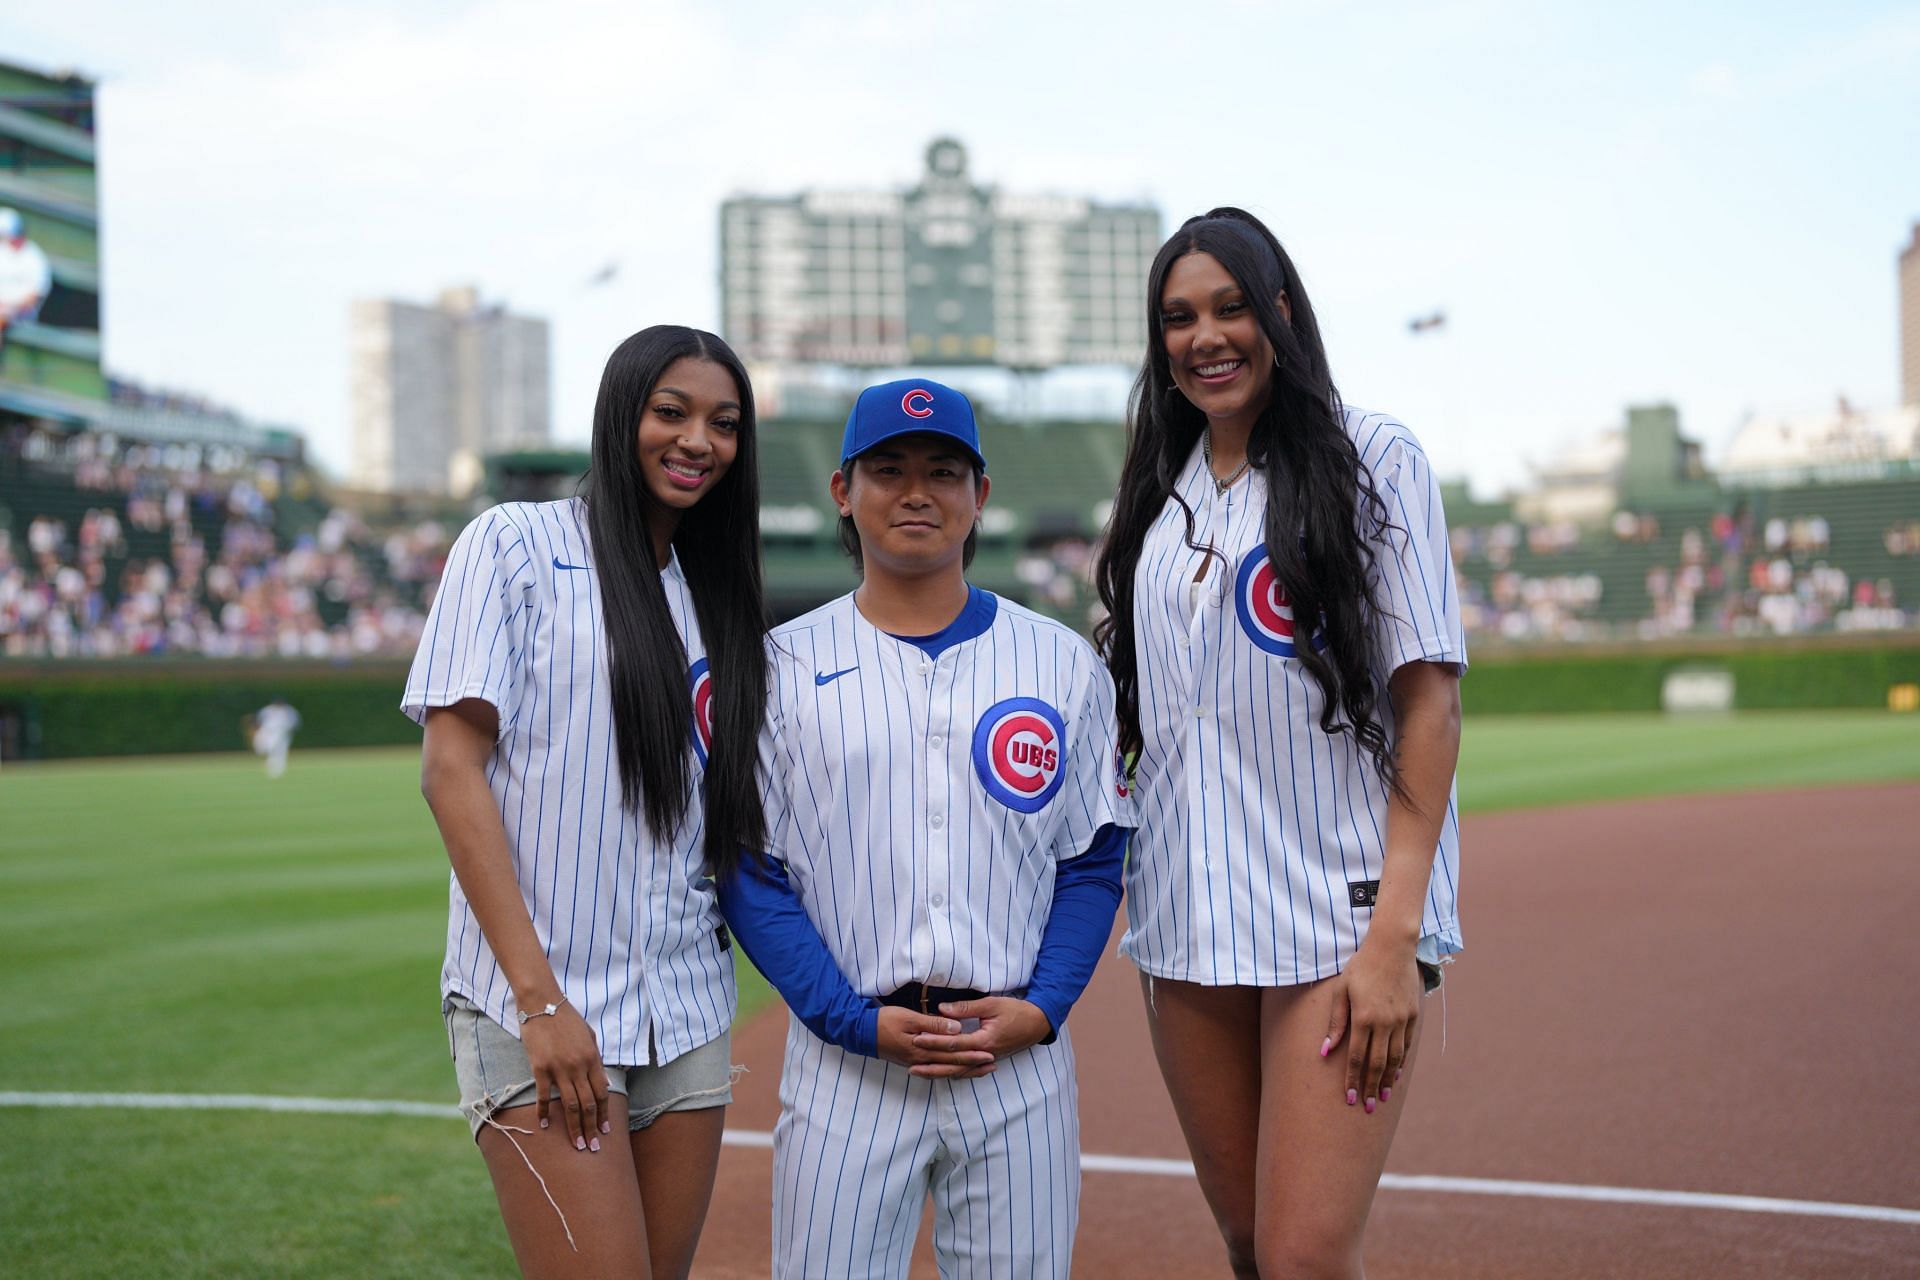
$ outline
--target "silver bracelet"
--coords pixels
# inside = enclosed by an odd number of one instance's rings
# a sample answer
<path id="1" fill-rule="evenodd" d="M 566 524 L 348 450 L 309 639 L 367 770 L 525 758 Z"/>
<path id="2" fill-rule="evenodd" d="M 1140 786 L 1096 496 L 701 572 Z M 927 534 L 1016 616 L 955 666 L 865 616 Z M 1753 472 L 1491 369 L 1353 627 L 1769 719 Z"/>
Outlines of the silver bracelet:
<path id="1" fill-rule="evenodd" d="M 543 1008 L 530 1012 L 523 1009 L 516 1010 L 520 1025 L 524 1026 L 531 1019 L 538 1017 L 555 1015 L 567 1002 L 567 997 L 563 992 L 557 1001 L 547 1003 Z"/>

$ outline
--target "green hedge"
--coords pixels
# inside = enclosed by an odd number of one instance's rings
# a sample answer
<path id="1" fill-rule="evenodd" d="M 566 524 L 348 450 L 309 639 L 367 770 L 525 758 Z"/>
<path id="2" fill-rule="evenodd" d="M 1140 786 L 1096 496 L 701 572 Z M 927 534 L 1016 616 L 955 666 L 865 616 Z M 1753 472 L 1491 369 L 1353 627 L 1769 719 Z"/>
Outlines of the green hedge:
<path id="1" fill-rule="evenodd" d="M 300 748 L 418 743 L 420 731 L 396 709 L 406 670 L 401 664 L 222 663 L 208 662 L 81 664 L 0 662 L 0 750 L 10 757 L 48 758 L 245 750 L 242 720 L 277 695 L 286 698 L 303 716 L 294 744 Z M 1747 709 L 1884 707 L 1891 684 L 1920 681 L 1920 635 L 1839 638 L 1820 642 L 1780 642 L 1536 654 L 1496 651 L 1476 657 L 1462 688 L 1464 706 L 1471 715 L 1659 710 L 1662 681 L 1672 669 L 1718 667 L 1734 674 L 1736 707 Z"/>
<path id="2" fill-rule="evenodd" d="M 1673 670 L 1703 668 L 1727 670 L 1734 678 L 1737 709 L 1885 708 L 1890 685 L 1920 681 L 1920 640 L 1906 636 L 1875 644 L 1755 643 L 1739 647 L 1691 646 L 1673 650 L 1595 654 L 1503 655 L 1474 659 L 1461 691 L 1465 711 L 1480 714 L 1574 713 L 1613 711 L 1659 711 L 1663 679 Z"/>
<path id="3" fill-rule="evenodd" d="M 405 666 L 388 664 L 335 667 L 263 662 L 259 663 L 172 663 L 151 667 L 37 664 L 31 668 L 0 662 L 0 721 L 14 719 L 13 741 L 0 741 L 9 754 L 46 758 L 247 750 L 243 720 L 277 696 L 284 697 L 303 717 L 294 744 L 300 748 L 418 743 L 421 731 L 397 710 L 406 672 Z"/>

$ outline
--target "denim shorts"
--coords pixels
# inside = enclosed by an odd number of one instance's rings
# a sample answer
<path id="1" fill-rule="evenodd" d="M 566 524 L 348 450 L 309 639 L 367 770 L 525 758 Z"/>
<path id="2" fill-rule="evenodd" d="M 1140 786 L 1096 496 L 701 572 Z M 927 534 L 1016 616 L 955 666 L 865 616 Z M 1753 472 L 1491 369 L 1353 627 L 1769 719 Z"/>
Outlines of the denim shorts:
<path id="1" fill-rule="evenodd" d="M 465 997 L 449 993 L 442 1003 L 460 1094 L 460 1107 L 476 1137 L 500 1110 L 535 1102 L 535 1080 L 522 1043 Z M 642 1131 L 663 1113 L 725 1106 L 733 1100 L 729 1034 L 723 1035 L 658 1067 L 604 1064 L 609 1094 L 625 1095 L 629 1131 Z"/>

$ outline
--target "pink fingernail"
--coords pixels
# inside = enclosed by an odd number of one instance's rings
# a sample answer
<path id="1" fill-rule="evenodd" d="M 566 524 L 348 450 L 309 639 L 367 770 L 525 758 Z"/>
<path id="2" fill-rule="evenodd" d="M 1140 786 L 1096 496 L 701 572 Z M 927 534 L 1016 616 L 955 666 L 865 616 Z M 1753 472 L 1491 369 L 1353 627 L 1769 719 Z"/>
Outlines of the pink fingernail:
<path id="1" fill-rule="evenodd" d="M 592 1139 L 588 1145 L 590 1151 L 597 1152 L 601 1149 L 597 1137 Z"/>
<path id="2" fill-rule="evenodd" d="M 586 1145 L 584 1139 L 575 1136 L 574 1143 L 576 1150 L 586 1150 Z"/>
<path id="3" fill-rule="evenodd" d="M 1355 1105 L 1358 1101 L 1357 1091 L 1353 1089 L 1349 1089 L 1346 1094 L 1346 1100 L 1348 1105 Z"/>
<path id="4" fill-rule="evenodd" d="M 1398 1083 L 1401 1077 L 1403 1069 L 1396 1069 L 1394 1077 L 1394 1083 Z"/>
<path id="5" fill-rule="evenodd" d="M 610 1121 L 602 1120 L 600 1127 L 601 1134 L 610 1134 L 611 1130 Z"/>
<path id="6" fill-rule="evenodd" d="M 1391 1092 L 1391 1086 L 1386 1086 L 1381 1089 L 1380 1097 L 1383 1102 L 1390 1100 Z"/>
<path id="7" fill-rule="evenodd" d="M 1364 1109 L 1367 1114 L 1373 1114 L 1376 1108 L 1376 1100 L 1370 1097 L 1365 1100 Z"/>
<path id="8" fill-rule="evenodd" d="M 543 1117 L 540 1122 L 540 1129 L 545 1129 L 549 1128 L 549 1121 Z"/>
<path id="9" fill-rule="evenodd" d="M 1331 1051 L 1333 1044 L 1331 1037 L 1324 1039 L 1319 1052 L 1321 1057 L 1325 1058 Z"/>

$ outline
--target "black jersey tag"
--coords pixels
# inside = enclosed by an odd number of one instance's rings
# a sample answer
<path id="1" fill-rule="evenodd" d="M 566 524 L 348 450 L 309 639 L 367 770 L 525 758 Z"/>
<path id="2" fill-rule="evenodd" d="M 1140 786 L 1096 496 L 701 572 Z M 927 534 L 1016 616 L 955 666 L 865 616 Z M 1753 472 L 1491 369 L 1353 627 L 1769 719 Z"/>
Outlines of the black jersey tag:
<path id="1" fill-rule="evenodd" d="M 1375 904 L 1379 888 L 1380 880 L 1349 882 L 1349 898 L 1351 906 L 1358 907 L 1372 908 Z"/>

